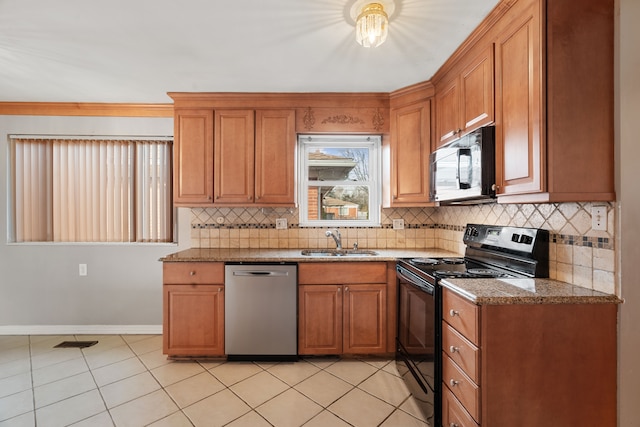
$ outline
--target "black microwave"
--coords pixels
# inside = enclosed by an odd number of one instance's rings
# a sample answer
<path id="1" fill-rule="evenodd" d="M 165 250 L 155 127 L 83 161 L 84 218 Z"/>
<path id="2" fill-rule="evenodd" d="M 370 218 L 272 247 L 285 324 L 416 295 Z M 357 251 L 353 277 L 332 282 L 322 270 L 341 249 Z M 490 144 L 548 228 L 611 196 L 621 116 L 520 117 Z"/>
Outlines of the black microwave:
<path id="1" fill-rule="evenodd" d="M 430 156 L 430 199 L 441 204 L 466 204 L 490 202 L 495 200 L 495 126 L 485 126 L 474 131 L 435 150 Z"/>

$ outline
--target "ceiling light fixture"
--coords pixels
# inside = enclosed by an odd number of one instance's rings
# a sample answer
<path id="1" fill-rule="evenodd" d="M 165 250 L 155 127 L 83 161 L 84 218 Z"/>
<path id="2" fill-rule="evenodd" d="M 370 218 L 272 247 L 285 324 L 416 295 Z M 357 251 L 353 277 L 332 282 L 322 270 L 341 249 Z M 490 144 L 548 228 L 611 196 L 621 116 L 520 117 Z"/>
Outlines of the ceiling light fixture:
<path id="1" fill-rule="evenodd" d="M 352 6 L 350 14 L 354 20 L 356 28 L 356 41 L 361 45 L 365 47 L 376 47 L 382 44 L 387 38 L 389 22 L 389 16 L 394 12 L 394 4 L 392 0 L 380 0 L 376 2 L 371 2 L 371 0 L 357 0 Z"/>

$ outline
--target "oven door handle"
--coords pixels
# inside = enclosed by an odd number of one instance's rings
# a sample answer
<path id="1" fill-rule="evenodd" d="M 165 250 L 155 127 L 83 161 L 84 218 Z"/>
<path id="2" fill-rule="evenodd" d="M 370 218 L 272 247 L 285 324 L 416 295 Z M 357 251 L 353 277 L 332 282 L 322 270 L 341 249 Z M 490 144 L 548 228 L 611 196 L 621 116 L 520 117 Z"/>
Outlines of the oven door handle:
<path id="1" fill-rule="evenodd" d="M 423 279 L 401 267 L 396 268 L 396 274 L 398 278 L 403 280 L 409 284 L 414 286 L 427 293 L 434 296 L 435 290 L 435 286 L 427 282 Z"/>

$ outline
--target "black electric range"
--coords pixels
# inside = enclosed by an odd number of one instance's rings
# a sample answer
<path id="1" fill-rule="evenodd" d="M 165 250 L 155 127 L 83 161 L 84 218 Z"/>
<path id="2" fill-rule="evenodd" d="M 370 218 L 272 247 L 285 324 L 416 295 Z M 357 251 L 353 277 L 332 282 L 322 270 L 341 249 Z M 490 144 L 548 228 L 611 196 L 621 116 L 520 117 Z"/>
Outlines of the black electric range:
<path id="1" fill-rule="evenodd" d="M 441 340 L 442 302 L 439 280 L 450 278 L 515 278 L 548 277 L 548 231 L 538 229 L 467 224 L 463 239 L 466 246 L 464 257 L 440 258 L 415 258 L 398 260 L 396 267 L 398 282 L 398 324 L 396 352 L 398 368 L 429 424 L 438 427 L 441 422 L 441 353 L 442 345 Z"/>

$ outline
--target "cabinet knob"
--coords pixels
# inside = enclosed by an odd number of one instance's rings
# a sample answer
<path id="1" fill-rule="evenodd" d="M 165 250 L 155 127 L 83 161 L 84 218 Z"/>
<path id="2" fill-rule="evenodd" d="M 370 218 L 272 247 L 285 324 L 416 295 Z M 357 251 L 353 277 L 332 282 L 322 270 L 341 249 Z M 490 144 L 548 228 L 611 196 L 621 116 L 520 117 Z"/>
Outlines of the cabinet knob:
<path id="1" fill-rule="evenodd" d="M 345 292 L 348 292 L 349 291 L 349 287 L 347 287 L 349 286 L 345 287 Z"/>
<path id="2" fill-rule="evenodd" d="M 256 196 L 256 200 L 260 200 L 260 196 Z"/>
<path id="3" fill-rule="evenodd" d="M 454 346 L 450 346 L 450 352 L 453 353 L 459 352 L 459 348 Z"/>
<path id="4" fill-rule="evenodd" d="M 460 381 L 454 380 L 455 379 L 450 379 L 449 384 L 453 387 L 458 386 L 456 385 L 460 384 Z"/>
<path id="5" fill-rule="evenodd" d="M 191 276 L 195 276 L 196 274 L 196 272 L 194 271 L 190 271 L 189 274 Z"/>
<path id="6" fill-rule="evenodd" d="M 459 316 L 459 311 L 452 309 L 449 312 L 450 316 L 452 317 Z"/>
<path id="7" fill-rule="evenodd" d="M 223 289 L 221 286 L 218 290 L 219 293 L 223 291 Z"/>
<path id="8" fill-rule="evenodd" d="M 248 196 L 248 200 L 251 201 L 252 200 L 252 196 Z"/>
<path id="9" fill-rule="evenodd" d="M 500 190 L 500 186 L 495 184 L 493 184 L 491 188 L 493 191 L 498 192 Z"/>
<path id="10" fill-rule="evenodd" d="M 459 427 L 459 424 L 458 424 L 454 422 L 453 422 L 451 423 L 450 423 L 449 427 Z"/>

